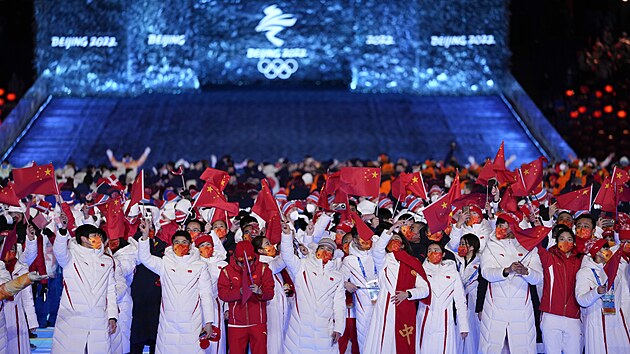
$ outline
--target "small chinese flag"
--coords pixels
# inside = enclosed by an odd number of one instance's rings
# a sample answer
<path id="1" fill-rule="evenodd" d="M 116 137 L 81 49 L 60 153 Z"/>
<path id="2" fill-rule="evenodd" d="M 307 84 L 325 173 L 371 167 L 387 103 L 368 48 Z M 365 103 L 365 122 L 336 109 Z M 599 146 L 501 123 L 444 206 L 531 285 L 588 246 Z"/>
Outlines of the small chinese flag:
<path id="1" fill-rule="evenodd" d="M 22 198 L 32 194 L 52 195 L 59 194 L 59 190 L 55 176 L 54 169 L 52 164 L 40 165 L 42 166 L 35 165 L 31 167 L 13 169 L 14 187 L 13 187 L 15 194 L 18 198 Z"/>
<path id="2" fill-rule="evenodd" d="M 20 205 L 19 199 L 16 195 L 13 188 L 13 184 L 11 181 L 7 186 L 1 189 L 0 190 L 0 204 L 5 204 L 7 205 L 19 207 Z"/>
<path id="3" fill-rule="evenodd" d="M 216 187 L 222 192 L 228 184 L 230 177 L 228 173 L 224 171 L 215 169 L 209 167 L 201 174 L 200 179 L 210 183 Z"/>
<path id="4" fill-rule="evenodd" d="M 345 190 L 349 195 L 364 196 L 378 197 L 381 179 L 380 168 L 347 167 L 345 167 L 340 170 L 340 179 L 342 183 L 341 188 Z"/>
<path id="5" fill-rule="evenodd" d="M 591 186 L 571 192 L 560 195 L 556 197 L 557 205 L 559 209 L 564 209 L 575 212 L 583 210 L 587 210 L 587 211 L 591 209 L 592 191 L 592 184 Z"/>

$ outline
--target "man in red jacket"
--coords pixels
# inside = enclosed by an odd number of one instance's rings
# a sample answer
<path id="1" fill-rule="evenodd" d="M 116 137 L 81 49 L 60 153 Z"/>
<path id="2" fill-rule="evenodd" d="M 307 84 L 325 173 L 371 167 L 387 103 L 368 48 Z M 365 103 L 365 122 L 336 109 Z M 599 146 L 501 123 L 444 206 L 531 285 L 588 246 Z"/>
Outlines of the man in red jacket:
<path id="1" fill-rule="evenodd" d="M 230 260 L 230 264 L 221 271 L 218 281 L 218 295 L 220 299 L 228 304 L 229 311 L 228 322 L 228 341 L 231 354 L 245 354 L 247 350 L 247 343 L 250 343 L 251 354 L 267 354 L 267 325 L 266 302 L 272 299 L 274 295 L 274 283 L 272 274 L 267 265 L 259 261 L 251 241 L 241 241 L 236 246 L 234 257 Z M 274 333 L 271 335 L 284 335 L 281 333 Z"/>

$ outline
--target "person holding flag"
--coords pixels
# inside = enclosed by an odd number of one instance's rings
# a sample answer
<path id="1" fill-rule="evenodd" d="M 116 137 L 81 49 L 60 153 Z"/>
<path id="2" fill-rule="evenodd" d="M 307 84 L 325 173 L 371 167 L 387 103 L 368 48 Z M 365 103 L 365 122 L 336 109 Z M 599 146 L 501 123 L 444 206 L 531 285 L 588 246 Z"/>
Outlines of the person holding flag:
<path id="1" fill-rule="evenodd" d="M 228 343 L 231 354 L 246 354 L 248 343 L 252 354 L 267 354 L 267 304 L 274 296 L 274 280 L 268 264 L 260 262 L 259 257 L 250 241 L 242 241 L 236 244 L 235 252 L 228 265 L 221 270 L 218 282 L 218 297 L 228 304 Z M 283 335 L 283 333 L 270 333 L 270 335 L 277 336 Z"/>
<path id="2" fill-rule="evenodd" d="M 543 278 L 541 261 L 534 246 L 530 252 L 517 241 L 513 228 L 509 225 L 507 220 L 511 218 L 513 223 L 519 218 L 499 214 L 496 223 L 496 229 L 481 255 L 481 274 L 488 282 L 488 292 L 485 297 L 481 321 L 479 352 L 484 353 L 501 353 L 505 349 L 509 348 L 510 352 L 535 354 L 537 350 L 536 345 L 536 331 L 533 306 L 530 294 L 530 285 L 536 285 L 541 282 Z"/>
<path id="3" fill-rule="evenodd" d="M 630 335 L 624 319 L 628 315 L 623 311 L 630 299 L 630 292 L 623 275 L 617 276 L 619 271 L 625 268 L 618 268 L 613 272 L 607 271 L 609 267 L 609 262 L 613 262 L 613 253 L 609 248 L 608 242 L 604 239 L 591 239 L 585 243 L 585 254 L 581 267 L 576 276 L 575 298 L 581 307 L 584 335 L 585 354 L 618 353 L 628 353 L 630 346 Z"/>
<path id="4" fill-rule="evenodd" d="M 427 277 L 421 262 L 411 255 L 409 243 L 404 241 L 399 231 L 404 221 L 398 220 L 389 230 L 385 230 L 374 244 L 372 253 L 379 276 L 380 291 L 375 306 L 364 352 L 370 354 L 408 354 L 415 353 L 417 348 L 416 342 L 419 341 L 415 300 L 422 300 L 427 305 L 431 305 L 431 291 Z"/>
<path id="5" fill-rule="evenodd" d="M 153 272 L 160 276 L 162 295 L 162 300 L 156 346 L 156 353 L 160 354 L 181 353 L 192 353 L 203 354 L 203 350 L 200 346 L 200 339 L 215 338 L 212 324 L 216 322 L 214 304 L 211 294 L 211 282 L 206 264 L 199 259 L 199 251 L 195 248 L 191 248 L 191 238 L 187 231 L 179 230 L 172 237 L 173 246 L 167 247 L 163 258 L 151 255 L 149 241 L 150 220 L 144 218 L 139 228 L 143 235 L 138 242 L 138 257 L 141 263 Z M 143 304 L 135 303 L 134 308 Z"/>

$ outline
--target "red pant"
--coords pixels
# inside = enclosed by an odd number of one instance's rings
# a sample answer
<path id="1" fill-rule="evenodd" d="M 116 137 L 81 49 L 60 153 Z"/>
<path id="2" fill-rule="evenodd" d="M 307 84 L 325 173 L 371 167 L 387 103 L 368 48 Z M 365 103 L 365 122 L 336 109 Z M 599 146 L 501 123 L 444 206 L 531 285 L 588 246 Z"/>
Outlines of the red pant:
<path id="1" fill-rule="evenodd" d="M 356 323 L 356 318 L 346 318 L 346 325 L 345 330 L 343 334 L 339 340 L 339 351 L 341 354 L 345 353 L 348 345 L 350 341 L 352 342 L 351 353 L 354 354 L 359 354 L 359 350 L 357 334 Z"/>
<path id="2" fill-rule="evenodd" d="M 248 327 L 234 327 L 228 326 L 228 341 L 230 354 L 247 354 L 247 344 L 249 341 L 251 354 L 267 354 L 267 328 L 266 324 L 259 324 Z"/>

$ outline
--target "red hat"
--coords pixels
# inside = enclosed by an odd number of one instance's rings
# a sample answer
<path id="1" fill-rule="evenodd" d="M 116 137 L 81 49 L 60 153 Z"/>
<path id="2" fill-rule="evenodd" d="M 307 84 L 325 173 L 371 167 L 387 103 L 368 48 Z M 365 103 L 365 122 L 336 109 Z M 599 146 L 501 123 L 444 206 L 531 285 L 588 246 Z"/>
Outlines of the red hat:
<path id="1" fill-rule="evenodd" d="M 234 253 L 236 259 L 240 261 L 245 259 L 245 253 L 249 259 L 256 256 L 256 253 L 255 253 L 253 244 L 249 241 L 244 240 L 237 243 L 236 246 Z"/>
<path id="2" fill-rule="evenodd" d="M 198 247 L 202 244 L 206 242 L 210 242 L 214 246 L 213 240 L 211 236 L 207 234 L 203 233 L 204 234 L 201 234 L 196 238 L 194 242 L 196 247 Z"/>
<path id="3" fill-rule="evenodd" d="M 618 215 L 618 221 L 615 226 L 615 228 L 619 235 L 619 239 L 622 240 L 630 240 L 630 215 L 623 213 L 620 212 Z"/>
<path id="4" fill-rule="evenodd" d="M 342 222 L 338 225 L 336 227 L 336 231 L 342 231 L 346 233 L 350 232 L 353 226 L 352 222 L 348 220 Z"/>
<path id="5" fill-rule="evenodd" d="M 210 223 L 211 225 L 218 221 L 223 221 L 228 229 L 231 227 L 231 224 L 228 217 L 227 218 L 227 214 L 228 213 L 223 210 L 217 209 L 215 207 Z"/>
<path id="6" fill-rule="evenodd" d="M 480 207 L 473 203 L 470 203 L 466 206 L 468 206 L 470 211 L 472 212 L 476 212 L 480 217 L 483 217 L 482 209 Z"/>
<path id="7" fill-rule="evenodd" d="M 593 257 L 601 250 L 603 246 L 607 244 L 607 240 L 603 239 L 597 239 L 593 238 L 593 239 L 588 240 L 585 245 L 586 252 L 590 254 Z"/>

